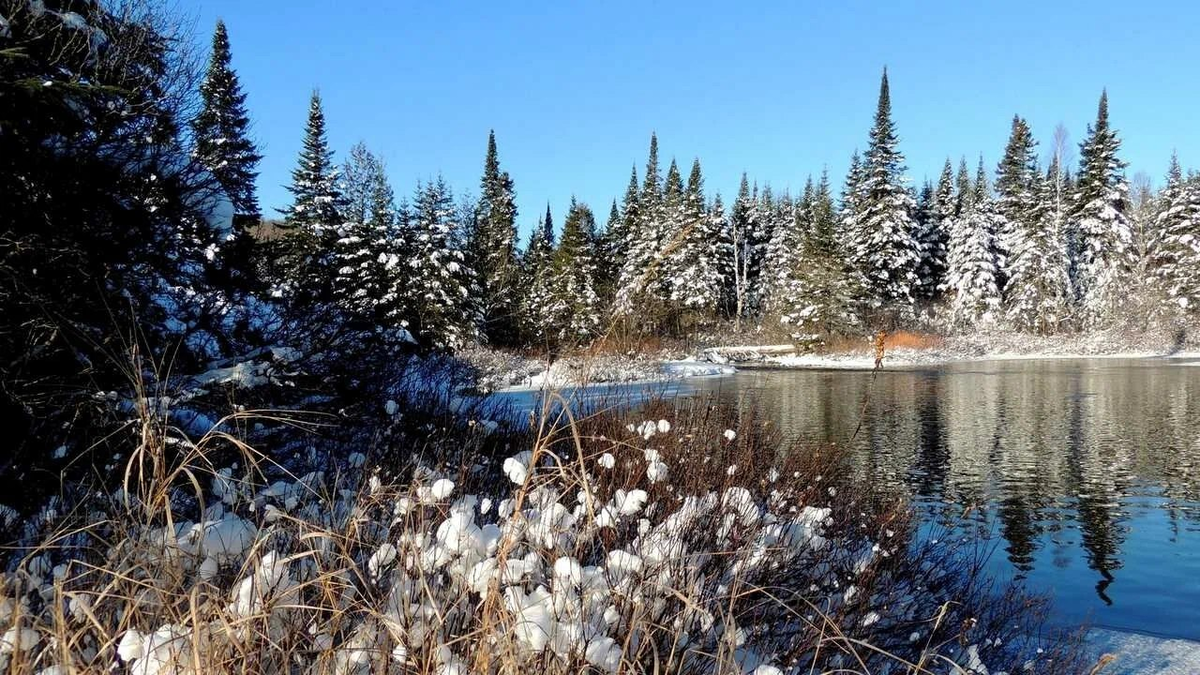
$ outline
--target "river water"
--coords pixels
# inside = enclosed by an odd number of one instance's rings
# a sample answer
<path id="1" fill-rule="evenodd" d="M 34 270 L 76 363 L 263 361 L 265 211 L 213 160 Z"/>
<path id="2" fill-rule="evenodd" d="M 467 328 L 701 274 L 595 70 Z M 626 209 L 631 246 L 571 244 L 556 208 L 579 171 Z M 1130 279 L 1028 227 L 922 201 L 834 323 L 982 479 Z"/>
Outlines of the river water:
<path id="1" fill-rule="evenodd" d="M 689 389 L 716 394 L 736 405 L 755 401 L 786 435 L 850 446 L 857 470 L 869 479 L 909 490 L 927 531 L 977 539 L 993 551 L 989 564 L 996 575 L 1019 579 L 1032 590 L 1053 595 L 1056 618 L 1066 625 L 1087 621 L 1096 626 L 1200 641 L 1200 367 L 1153 359 L 1074 359 L 964 363 L 921 369 L 870 372 L 839 370 L 744 370 L 735 375 L 691 380 Z"/>

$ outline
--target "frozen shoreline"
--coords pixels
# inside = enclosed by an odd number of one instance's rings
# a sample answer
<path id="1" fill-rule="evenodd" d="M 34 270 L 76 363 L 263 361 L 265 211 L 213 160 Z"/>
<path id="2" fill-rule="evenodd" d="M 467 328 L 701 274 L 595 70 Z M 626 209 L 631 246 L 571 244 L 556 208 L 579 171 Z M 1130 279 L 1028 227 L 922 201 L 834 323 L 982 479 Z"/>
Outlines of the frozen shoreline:
<path id="1" fill-rule="evenodd" d="M 682 351 L 633 354 L 576 355 L 564 357 L 552 362 L 483 349 L 469 354 L 466 359 L 478 369 L 481 390 L 496 393 L 534 392 L 567 388 L 605 387 L 676 382 L 693 377 L 729 375 L 740 369 L 786 370 L 791 369 L 817 369 L 874 370 L 874 351 L 864 339 L 862 345 L 825 353 L 797 353 L 794 344 L 734 345 L 702 348 L 685 357 Z M 1175 341 L 1164 335 L 1135 336 L 1109 333 L 1095 333 L 1047 337 L 1013 334 L 989 334 L 926 338 L 927 346 L 890 346 L 885 350 L 883 369 L 890 370 L 936 367 L 959 363 L 999 361 L 1075 359 L 1128 359 L 1156 361 L 1184 366 L 1200 366 L 1200 345 Z"/>
<path id="2" fill-rule="evenodd" d="M 1200 365 L 1200 347 L 1170 342 L 1163 336 L 1131 336 L 1097 333 L 1065 336 L 1045 337 L 1009 334 L 1001 335 L 979 335 L 930 339 L 931 344 L 920 347 L 896 346 L 885 349 L 883 369 L 900 369 L 939 366 L 955 363 L 1025 360 L 1083 359 L 1132 359 L 1161 360 L 1182 365 Z M 796 353 L 791 344 L 758 346 L 716 347 L 704 350 L 700 357 L 720 363 L 729 363 L 748 368 L 788 369 L 796 368 L 871 370 L 875 368 L 875 352 L 865 344 L 859 348 L 827 353 Z"/>
<path id="3" fill-rule="evenodd" d="M 1097 658 L 1102 654 L 1111 654 L 1117 658 L 1103 672 L 1115 675 L 1154 674 L 1161 675 L 1191 675 L 1200 671 L 1200 643 L 1184 639 L 1170 638 L 1125 631 L 1093 627 L 1085 636 L 1086 642 Z"/>

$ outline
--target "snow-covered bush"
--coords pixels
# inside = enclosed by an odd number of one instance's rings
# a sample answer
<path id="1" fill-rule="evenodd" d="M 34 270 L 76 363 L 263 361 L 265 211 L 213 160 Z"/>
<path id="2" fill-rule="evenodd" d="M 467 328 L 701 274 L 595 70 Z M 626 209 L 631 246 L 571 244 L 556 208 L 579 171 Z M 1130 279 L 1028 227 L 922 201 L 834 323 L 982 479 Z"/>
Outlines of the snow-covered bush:
<path id="1" fill-rule="evenodd" d="M 747 414 L 735 422 L 728 411 L 698 401 L 593 415 L 574 426 L 533 434 L 492 432 L 481 423 L 421 431 L 448 437 L 444 447 L 476 448 L 478 436 L 491 436 L 496 453 L 444 450 L 431 461 L 397 461 L 394 446 L 364 447 L 340 460 L 318 461 L 319 452 L 273 461 L 219 431 L 197 440 L 158 435 L 151 423 L 119 479 L 95 490 L 77 511 L 54 501 L 38 527 L 26 528 L 26 544 L 43 543 L 14 556 L 0 582 L 0 666 L 21 672 L 57 667 L 87 671 L 117 664 L 132 673 L 238 672 L 441 673 L 594 672 L 783 673 L 851 667 L 874 672 L 909 672 L 910 663 L 1013 667 L 1029 661 L 1037 672 L 1071 672 L 1072 661 L 1055 643 L 1035 640 L 1022 621 L 1031 604 L 997 598 L 938 550 L 916 544 L 903 500 L 858 483 L 837 451 L 797 446 L 780 455 L 768 425 Z M 420 411 L 383 406 L 388 426 Z"/>

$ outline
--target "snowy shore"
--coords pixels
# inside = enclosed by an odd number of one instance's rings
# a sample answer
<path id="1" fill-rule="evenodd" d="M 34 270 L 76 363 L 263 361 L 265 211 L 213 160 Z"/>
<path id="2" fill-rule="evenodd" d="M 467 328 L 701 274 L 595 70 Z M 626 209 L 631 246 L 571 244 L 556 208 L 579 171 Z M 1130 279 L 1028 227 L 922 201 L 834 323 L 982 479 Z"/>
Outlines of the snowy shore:
<path id="1" fill-rule="evenodd" d="M 685 356 L 680 350 L 630 355 L 608 354 L 598 356 L 574 355 L 551 361 L 479 348 L 463 355 L 477 371 L 479 388 L 486 392 L 526 392 L 575 387 L 668 383 L 692 377 L 731 375 L 739 369 L 828 369 L 871 370 L 876 366 L 873 347 L 864 339 L 860 345 L 853 344 L 834 350 L 799 353 L 793 344 L 738 345 L 705 347 Z M 923 346 L 888 346 L 882 363 L 885 369 L 925 368 L 967 362 L 1100 358 L 1157 360 L 1183 366 L 1200 366 L 1200 343 L 1175 340 L 1165 335 L 1131 335 L 1098 333 L 1043 337 L 1018 334 L 985 334 L 931 338 Z"/>
<path id="2" fill-rule="evenodd" d="M 895 369 L 936 366 L 959 362 L 1091 358 L 1159 359 L 1182 365 L 1200 365 L 1200 347 L 1191 343 L 1179 344 L 1161 336 L 1140 336 L 1135 338 L 1102 333 L 1046 337 L 1014 334 L 958 336 L 935 339 L 931 345 L 919 347 L 900 346 L 885 349 L 883 368 Z M 875 357 L 872 347 L 864 342 L 861 347 L 838 351 L 799 353 L 790 345 L 716 347 L 702 350 L 700 359 L 743 367 L 774 368 L 874 369 Z"/>

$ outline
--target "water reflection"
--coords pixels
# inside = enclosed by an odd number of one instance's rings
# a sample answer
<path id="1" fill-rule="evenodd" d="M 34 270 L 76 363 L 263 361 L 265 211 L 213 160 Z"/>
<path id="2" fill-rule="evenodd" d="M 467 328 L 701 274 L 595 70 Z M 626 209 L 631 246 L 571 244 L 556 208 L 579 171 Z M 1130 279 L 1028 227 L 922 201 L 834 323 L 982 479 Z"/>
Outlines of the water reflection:
<path id="1" fill-rule="evenodd" d="M 858 470 L 870 480 L 908 487 L 928 519 L 976 536 L 998 536 L 1004 555 L 997 568 L 1053 592 L 1071 617 L 1090 615 L 1097 623 L 1200 638 L 1200 436 L 1200 368 L 1145 360 L 1067 360 L 963 364 L 923 370 L 885 371 L 872 381 L 870 373 L 838 371 L 747 371 L 702 385 L 741 398 L 751 391 L 788 435 L 851 445 Z"/>

